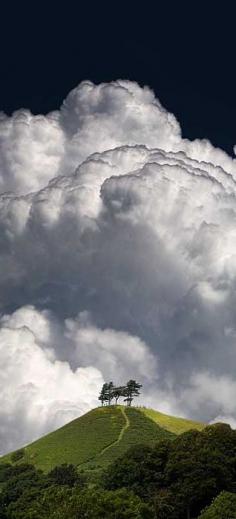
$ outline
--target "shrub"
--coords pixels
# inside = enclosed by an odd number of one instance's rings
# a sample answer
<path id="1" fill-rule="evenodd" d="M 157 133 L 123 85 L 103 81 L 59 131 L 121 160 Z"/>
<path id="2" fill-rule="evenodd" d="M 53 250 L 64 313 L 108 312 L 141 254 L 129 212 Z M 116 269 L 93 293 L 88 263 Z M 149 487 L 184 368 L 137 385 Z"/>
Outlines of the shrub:
<path id="1" fill-rule="evenodd" d="M 24 457 L 25 455 L 25 449 L 23 448 L 20 449 L 12 453 L 11 457 L 11 461 L 14 463 L 18 461 Z"/>
<path id="2" fill-rule="evenodd" d="M 236 518 L 236 494 L 228 492 L 221 492 L 218 496 L 209 507 L 206 508 L 200 515 L 199 519 L 231 519 Z"/>
<path id="3" fill-rule="evenodd" d="M 78 474 L 76 467 L 72 464 L 63 464 L 59 466 L 57 466 L 53 469 L 51 471 L 48 475 L 49 479 L 52 480 L 53 483 L 57 485 L 66 485 L 70 487 L 76 486 L 83 487 L 85 483 L 85 476 L 82 474 Z"/>

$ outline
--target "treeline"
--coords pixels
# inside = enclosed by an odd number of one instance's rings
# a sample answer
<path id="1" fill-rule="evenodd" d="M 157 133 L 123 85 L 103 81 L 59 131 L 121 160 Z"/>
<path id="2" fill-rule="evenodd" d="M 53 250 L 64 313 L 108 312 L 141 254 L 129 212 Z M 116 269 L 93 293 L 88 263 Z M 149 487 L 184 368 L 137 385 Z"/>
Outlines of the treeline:
<path id="1" fill-rule="evenodd" d="M 236 431 L 232 430 L 228 424 L 216 424 L 206 427 L 202 432 L 194 430 L 184 433 L 173 440 L 163 440 L 153 446 L 143 445 L 135 446 L 119 459 L 113 462 L 104 473 L 103 484 L 105 489 L 114 491 L 123 488 L 135 494 L 150 507 L 150 518 L 163 519 L 231 519 L 236 518 Z"/>
<path id="2" fill-rule="evenodd" d="M 125 489 L 110 491 L 99 485 L 91 485 L 84 474 L 78 473 L 77 468 L 72 464 L 65 464 L 54 468 L 49 474 L 45 474 L 32 465 L 23 463 L 19 465 L 0 464 L 0 519 L 109 519 L 113 518 L 122 519 L 151 519 L 149 505 L 133 493 Z"/>
<path id="3" fill-rule="evenodd" d="M 105 383 L 102 388 L 98 398 L 100 401 L 102 406 L 105 405 L 110 405 L 114 403 L 117 405 L 120 398 L 123 398 L 127 406 L 131 406 L 134 398 L 140 395 L 140 390 L 142 385 L 134 380 L 129 380 L 125 386 L 115 386 L 113 382 Z"/>
<path id="4" fill-rule="evenodd" d="M 114 517 L 121 519 L 222 519 L 236 518 L 236 432 L 226 425 L 218 424 L 206 428 L 201 432 L 193 430 L 180 435 L 173 440 L 165 439 L 154 445 L 142 445 L 134 446 L 102 472 L 98 473 L 92 483 L 85 473 L 81 472 L 73 465 L 64 465 L 54 468 L 49 474 L 45 474 L 31 465 L 22 463 L 14 465 L 0 463 L 0 519 L 110 519 Z"/>

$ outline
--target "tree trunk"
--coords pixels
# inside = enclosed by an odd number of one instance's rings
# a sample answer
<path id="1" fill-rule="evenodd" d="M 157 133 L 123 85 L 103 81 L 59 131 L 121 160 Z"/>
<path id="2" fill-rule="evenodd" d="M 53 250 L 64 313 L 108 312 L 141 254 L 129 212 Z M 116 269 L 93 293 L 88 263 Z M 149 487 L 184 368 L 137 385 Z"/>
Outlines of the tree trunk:
<path id="1" fill-rule="evenodd" d="M 188 506 L 186 511 L 187 513 L 187 519 L 191 519 L 190 514 L 190 507 Z"/>

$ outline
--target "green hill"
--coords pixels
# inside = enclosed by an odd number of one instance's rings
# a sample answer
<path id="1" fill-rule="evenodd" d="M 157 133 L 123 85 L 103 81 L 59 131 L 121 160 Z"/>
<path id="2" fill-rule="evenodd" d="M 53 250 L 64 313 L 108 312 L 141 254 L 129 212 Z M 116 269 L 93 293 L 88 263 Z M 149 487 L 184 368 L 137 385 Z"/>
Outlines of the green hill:
<path id="1" fill-rule="evenodd" d="M 180 418 L 171 417 L 150 409 L 119 406 L 109 406 L 96 408 L 68 424 L 25 447 L 23 456 L 19 462 L 29 462 L 44 471 L 48 471 L 55 466 L 64 463 L 72 463 L 85 470 L 97 470 L 104 467 L 127 450 L 130 446 L 140 443 L 152 444 L 161 439 L 172 438 L 176 435 L 193 428 L 202 429 L 205 425 Z M 11 453 L 1 458 L 1 462 L 11 461 Z"/>

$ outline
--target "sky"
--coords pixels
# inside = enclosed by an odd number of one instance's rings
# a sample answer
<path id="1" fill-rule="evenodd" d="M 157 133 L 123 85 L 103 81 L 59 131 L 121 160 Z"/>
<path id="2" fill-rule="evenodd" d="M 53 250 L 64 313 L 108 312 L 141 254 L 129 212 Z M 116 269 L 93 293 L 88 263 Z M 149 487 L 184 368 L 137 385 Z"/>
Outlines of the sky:
<path id="1" fill-rule="evenodd" d="M 0 454 L 19 447 L 79 416 L 98 404 L 97 396 L 104 381 L 112 380 L 119 385 L 134 377 L 143 384 L 141 403 L 168 413 L 209 422 L 219 420 L 236 425 L 236 392 L 235 363 L 236 359 L 235 268 L 236 246 L 235 219 L 236 215 L 235 106 L 235 85 L 227 36 L 231 36 L 230 27 L 222 34 L 215 25 L 206 43 L 203 20 L 210 27 L 200 11 L 201 31 L 182 18 L 178 25 L 174 13 L 167 19 L 161 10 L 154 19 L 152 12 L 123 12 L 121 5 L 116 15 L 81 11 L 76 18 L 63 12 L 58 21 L 40 18 L 40 13 L 6 24 L 1 38 L 5 38 L 0 89 L 0 328 Z M 221 30 L 225 22 L 221 16 Z"/>

